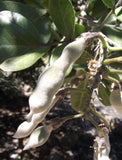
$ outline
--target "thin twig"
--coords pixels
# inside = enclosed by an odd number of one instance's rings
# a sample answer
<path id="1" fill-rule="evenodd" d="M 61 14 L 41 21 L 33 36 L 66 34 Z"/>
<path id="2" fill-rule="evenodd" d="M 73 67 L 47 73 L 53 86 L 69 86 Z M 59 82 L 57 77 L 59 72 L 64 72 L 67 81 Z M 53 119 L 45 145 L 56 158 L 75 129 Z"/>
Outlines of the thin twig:
<path id="1" fill-rule="evenodd" d="M 100 118 L 101 120 L 102 118 L 102 120 L 106 126 L 107 127 L 109 127 L 109 122 L 100 114 L 95 110 L 91 108 L 90 109 L 89 111 L 93 114 Z"/>

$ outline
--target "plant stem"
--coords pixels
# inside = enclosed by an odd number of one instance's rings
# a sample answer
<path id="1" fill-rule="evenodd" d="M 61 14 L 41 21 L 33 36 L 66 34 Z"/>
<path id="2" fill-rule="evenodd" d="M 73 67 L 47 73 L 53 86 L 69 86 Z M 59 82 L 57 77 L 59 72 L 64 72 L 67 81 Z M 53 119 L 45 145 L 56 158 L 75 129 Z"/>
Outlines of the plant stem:
<path id="1" fill-rule="evenodd" d="M 94 122 L 94 120 L 88 112 L 86 115 L 85 113 L 86 118 L 95 126 L 98 131 L 98 132 L 102 129 L 98 126 L 98 122 L 97 124 L 95 120 Z"/>
<path id="2" fill-rule="evenodd" d="M 112 47 L 108 46 L 109 51 L 122 51 L 122 47 Z"/>
<path id="3" fill-rule="evenodd" d="M 107 128 L 108 126 L 109 128 L 109 122 L 100 114 L 95 110 L 91 108 L 90 108 L 89 112 L 90 110 L 90 112 L 98 117 L 103 120 L 103 121 Z"/>
<path id="4" fill-rule="evenodd" d="M 98 32 L 98 39 L 99 37 L 102 42 L 102 45 L 103 49 L 107 48 L 107 43 L 105 39 L 105 35 L 100 32 Z"/>
<path id="5" fill-rule="evenodd" d="M 119 81 L 116 79 L 110 76 L 104 76 L 104 79 L 111 81 L 119 85 Z"/>
<path id="6" fill-rule="evenodd" d="M 122 74 L 122 70 L 116 69 L 109 69 L 111 73 L 115 73 Z"/>
<path id="7" fill-rule="evenodd" d="M 122 56 L 120 57 L 113 58 L 109 59 L 105 59 L 103 62 L 103 65 L 106 65 L 117 62 L 118 63 L 122 63 Z"/>
<path id="8" fill-rule="evenodd" d="M 84 113 L 80 113 L 78 114 L 72 115 L 65 117 L 62 118 L 63 123 L 67 121 L 68 120 L 76 118 L 80 118 L 84 116 Z"/>
<path id="9" fill-rule="evenodd" d="M 72 119 L 76 118 L 80 118 L 84 116 L 84 114 L 82 113 L 78 113 L 80 114 L 72 115 L 65 117 L 60 118 L 58 117 L 48 122 L 49 125 L 50 123 L 54 131 L 55 130 L 59 128 L 59 127 L 63 125 L 63 123 L 64 123 L 69 120 Z"/>

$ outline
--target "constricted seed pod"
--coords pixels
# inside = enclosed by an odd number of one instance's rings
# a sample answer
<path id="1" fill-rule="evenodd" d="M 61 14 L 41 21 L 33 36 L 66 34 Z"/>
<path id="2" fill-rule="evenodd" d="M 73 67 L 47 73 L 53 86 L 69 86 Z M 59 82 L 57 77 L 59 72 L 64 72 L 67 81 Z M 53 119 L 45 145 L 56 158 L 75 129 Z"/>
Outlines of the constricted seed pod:
<path id="1" fill-rule="evenodd" d="M 51 133 L 52 129 L 51 125 L 46 125 L 48 126 L 43 126 L 39 127 L 32 132 L 32 134 L 31 134 L 28 142 L 25 146 L 23 150 L 27 150 L 31 148 L 37 147 L 43 145 L 48 139 Z"/>
<path id="2" fill-rule="evenodd" d="M 75 62 L 81 55 L 83 53 L 85 46 L 86 41 L 85 38 L 81 37 L 68 44 L 64 49 L 60 57 L 50 66 L 41 74 L 38 80 L 37 85 L 35 89 L 31 95 L 29 99 L 30 113 L 28 114 L 28 118 L 31 118 L 33 114 L 38 113 L 43 111 L 50 106 L 52 99 L 56 92 L 59 90 L 63 83 L 65 75 L 66 72 L 71 63 Z"/>
<path id="3" fill-rule="evenodd" d="M 35 114 L 33 114 L 30 120 L 26 121 L 25 121 L 18 126 L 20 127 L 18 127 L 16 132 L 13 137 L 16 138 L 22 138 L 26 137 L 31 134 L 31 132 L 35 129 L 37 125 L 43 121 L 47 114 L 54 105 L 58 100 L 60 96 L 61 95 L 57 96 L 59 95 L 55 96 L 54 95 L 52 102 L 50 106 L 42 112 Z"/>
<path id="4" fill-rule="evenodd" d="M 111 93 L 110 98 L 110 102 L 112 106 L 118 113 L 122 114 L 122 102 L 121 93 L 119 88 L 115 89 L 114 88 L 112 92 Z"/>
<path id="5" fill-rule="evenodd" d="M 31 134 L 31 132 L 35 129 L 37 125 L 43 121 L 48 112 L 47 110 L 44 111 L 33 115 L 31 121 L 25 121 L 18 126 L 20 127 L 18 127 L 16 132 L 15 133 L 13 137 L 16 138 L 22 138 L 26 137 Z"/>
<path id="6" fill-rule="evenodd" d="M 23 138 L 28 136 L 33 130 L 37 125 L 32 122 L 24 121 L 25 122 L 21 123 L 17 129 L 17 130 L 14 135 L 13 137 L 16 138 Z"/>

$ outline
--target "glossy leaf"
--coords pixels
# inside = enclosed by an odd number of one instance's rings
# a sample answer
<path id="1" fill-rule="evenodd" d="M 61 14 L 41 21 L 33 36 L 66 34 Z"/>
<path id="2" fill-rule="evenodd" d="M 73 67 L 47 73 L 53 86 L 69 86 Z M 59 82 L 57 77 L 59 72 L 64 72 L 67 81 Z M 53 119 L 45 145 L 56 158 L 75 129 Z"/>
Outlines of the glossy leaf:
<path id="1" fill-rule="evenodd" d="M 75 15 L 73 7 L 70 0 L 49 0 L 49 4 L 48 7 L 50 16 L 51 14 L 52 19 L 60 32 L 65 36 L 68 38 L 72 38 L 74 34 L 75 26 Z"/>
<path id="2" fill-rule="evenodd" d="M 18 2 L 8 1 L 0 1 L 0 11 L 7 10 L 14 12 L 16 12 L 22 15 L 27 18 L 33 22 L 38 21 L 42 15 L 43 16 L 46 12 L 46 10 L 42 9 L 40 9 L 26 5 Z"/>
<path id="3" fill-rule="evenodd" d="M 98 89 L 98 96 L 100 101 L 106 106 L 110 106 L 110 101 L 109 99 L 110 95 L 110 91 L 107 86 L 103 85 L 105 84 L 100 83 Z"/>
<path id="4" fill-rule="evenodd" d="M 40 38 L 38 42 L 45 43 L 47 43 L 49 41 L 51 34 L 51 28 L 50 30 L 51 23 L 48 17 L 44 16 L 43 16 L 47 11 L 44 9 L 40 9 L 27 5 L 17 2 L 6 1 L 2 1 L 1 3 L 0 1 L 0 11 L 7 10 L 18 13 L 26 18 L 27 18 L 27 20 L 32 22 L 32 23 L 38 31 L 38 36 L 40 36 Z M 34 30 L 32 31 L 33 35 L 35 33 Z M 29 25 L 28 23 L 28 27 L 30 27 Z"/>
<path id="5" fill-rule="evenodd" d="M 33 53 L 29 53 L 21 56 L 15 57 L 10 58 L 6 60 L 0 65 L 0 69 L 2 69 L 4 71 L 11 72 L 23 70 L 30 67 L 31 66 L 35 63 L 41 58 L 44 53 L 45 50 L 42 50 L 42 53 L 35 52 Z"/>
<path id="6" fill-rule="evenodd" d="M 50 26 L 50 22 L 48 18 L 44 17 L 43 16 L 37 24 L 36 20 L 35 22 L 30 21 L 29 19 L 18 13 L 6 10 L 0 12 L 0 36 L 0 62 L 1 62 L 10 57 L 15 56 L 21 55 L 30 52 L 34 51 L 33 50 L 37 52 L 37 49 L 39 52 L 40 44 L 43 43 L 47 43 L 49 40 L 51 35 Z M 25 8 L 28 9 L 28 8 L 29 7 Z"/>
<path id="7" fill-rule="evenodd" d="M 109 8 L 113 8 L 115 4 L 115 0 L 102 0 L 105 5 Z"/>
<path id="8" fill-rule="evenodd" d="M 5 11 L 1 11 L 0 14 L 0 29 L 1 33 L 0 40 L 0 44 L 18 44 L 22 45 L 23 44 L 27 45 L 32 44 L 37 44 L 39 37 L 39 33 L 36 29 L 34 25 L 26 18 L 20 14 L 16 13 L 17 12 Z"/>

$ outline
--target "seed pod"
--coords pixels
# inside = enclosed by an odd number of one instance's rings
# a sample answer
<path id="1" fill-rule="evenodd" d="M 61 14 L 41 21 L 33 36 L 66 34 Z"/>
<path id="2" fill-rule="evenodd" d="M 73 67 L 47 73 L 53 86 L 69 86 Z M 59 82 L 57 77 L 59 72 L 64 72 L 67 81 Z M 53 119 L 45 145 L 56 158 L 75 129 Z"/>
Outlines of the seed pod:
<path id="1" fill-rule="evenodd" d="M 115 89 L 114 88 L 112 92 L 111 93 L 110 98 L 110 102 L 112 106 L 118 113 L 122 114 L 122 102 L 121 93 L 119 88 Z"/>
<path id="2" fill-rule="evenodd" d="M 17 129 L 17 130 L 13 137 L 16 138 L 22 138 L 27 136 L 32 132 L 36 125 L 36 124 L 31 123 L 33 122 L 23 121 L 25 122 L 21 123 Z"/>
<path id="3" fill-rule="evenodd" d="M 63 83 L 64 77 L 65 76 L 63 72 L 57 68 L 53 66 L 52 66 L 48 68 L 45 72 L 41 74 L 37 83 L 37 85 L 35 89 L 29 99 L 30 113 L 28 116 L 28 118 L 32 116 L 32 114 L 41 112 L 48 108 L 52 101 L 52 99 L 55 94 L 59 89 Z"/>
<path id="4" fill-rule="evenodd" d="M 37 147 L 43 145 L 48 139 L 51 133 L 52 129 L 53 128 L 49 125 L 47 126 L 43 126 L 39 127 L 33 131 L 30 137 L 28 142 L 25 146 L 23 150 L 27 150 L 31 148 Z"/>
<path id="5" fill-rule="evenodd" d="M 44 71 L 40 76 L 35 89 L 29 99 L 30 112 L 28 116 L 29 119 L 33 114 L 41 112 L 48 108 L 51 103 L 52 99 L 55 94 L 59 89 L 62 86 L 64 79 L 66 71 L 70 65 L 72 63 L 78 59 L 80 57 L 84 50 L 85 46 L 85 40 L 82 36 L 74 41 L 68 44 L 64 49 L 61 56 L 60 56 L 58 60 L 56 60 L 54 64 L 53 64 Z"/>
<path id="6" fill-rule="evenodd" d="M 31 119 L 27 120 L 29 121 L 24 121 L 24 122 L 20 124 L 16 132 L 13 137 L 16 138 L 22 138 L 26 137 L 31 134 L 31 132 L 35 129 L 38 124 L 42 122 L 47 114 L 54 105 L 58 100 L 60 96 L 61 95 L 57 96 L 59 95 L 55 96 L 54 96 L 51 104 L 48 109 L 46 109 L 42 112 L 35 114 L 32 115 Z"/>
<path id="7" fill-rule="evenodd" d="M 26 137 L 31 134 L 31 132 L 35 129 L 38 124 L 42 122 L 49 111 L 49 109 L 42 112 L 35 114 L 34 113 L 30 121 L 25 121 L 19 125 L 19 126 L 16 132 L 13 137 L 16 138 L 22 138 Z"/>
<path id="8" fill-rule="evenodd" d="M 16 132 L 13 137 L 16 138 L 22 138 L 26 137 L 31 134 L 31 132 L 35 129 L 37 125 L 43 121 L 45 117 L 48 112 L 47 109 L 46 111 L 39 113 L 33 115 L 31 119 L 31 121 L 25 121 L 19 125 L 19 126 Z"/>

